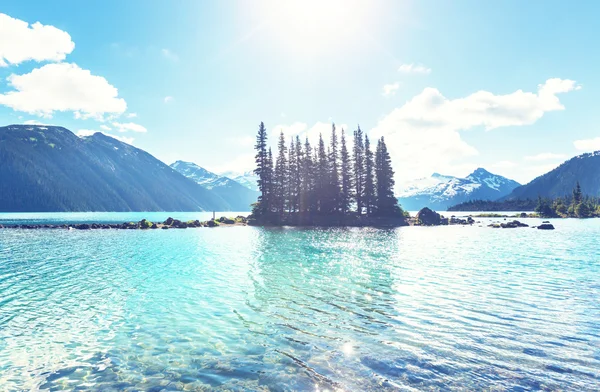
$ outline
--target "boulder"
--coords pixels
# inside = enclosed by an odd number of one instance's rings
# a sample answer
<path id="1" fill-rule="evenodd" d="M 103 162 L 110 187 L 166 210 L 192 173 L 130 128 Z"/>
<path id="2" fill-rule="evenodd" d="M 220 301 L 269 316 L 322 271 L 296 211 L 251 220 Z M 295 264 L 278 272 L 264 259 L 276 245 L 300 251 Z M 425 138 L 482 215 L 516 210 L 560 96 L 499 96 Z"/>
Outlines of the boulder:
<path id="1" fill-rule="evenodd" d="M 214 227 L 218 225 L 214 220 L 210 220 L 206 222 L 207 227 Z"/>
<path id="2" fill-rule="evenodd" d="M 91 228 L 92 227 L 88 224 L 78 224 L 73 227 L 79 230 L 90 230 Z"/>
<path id="3" fill-rule="evenodd" d="M 153 229 L 157 229 L 158 227 L 159 226 L 155 223 L 154 222 L 150 228 Z"/>
<path id="4" fill-rule="evenodd" d="M 422 208 L 416 215 L 416 220 L 417 224 L 425 226 L 434 226 L 441 225 L 442 222 L 440 214 L 434 211 L 427 207 Z"/>
<path id="5" fill-rule="evenodd" d="M 172 217 L 169 217 L 168 219 L 163 222 L 163 224 L 167 226 L 171 226 L 173 224 L 174 220 Z"/>
<path id="6" fill-rule="evenodd" d="M 223 222 L 223 223 L 228 224 L 235 224 L 235 220 L 231 219 L 227 218 L 229 219 L 225 219 Z"/>
<path id="7" fill-rule="evenodd" d="M 149 220 L 143 219 L 138 223 L 138 224 L 141 229 L 148 229 L 152 226 L 152 222 L 147 221 Z"/>
<path id="8" fill-rule="evenodd" d="M 548 223 L 544 223 L 538 226 L 537 225 L 537 229 L 544 230 L 554 230 L 555 228 L 552 224 Z"/>
<path id="9" fill-rule="evenodd" d="M 529 225 L 522 223 L 516 220 L 513 220 L 513 221 L 505 223 L 502 223 L 500 226 L 503 228 L 512 228 L 525 227 L 529 227 Z"/>
<path id="10" fill-rule="evenodd" d="M 165 230 L 169 229 L 169 226 L 162 226 L 161 230 L 162 229 Z"/>

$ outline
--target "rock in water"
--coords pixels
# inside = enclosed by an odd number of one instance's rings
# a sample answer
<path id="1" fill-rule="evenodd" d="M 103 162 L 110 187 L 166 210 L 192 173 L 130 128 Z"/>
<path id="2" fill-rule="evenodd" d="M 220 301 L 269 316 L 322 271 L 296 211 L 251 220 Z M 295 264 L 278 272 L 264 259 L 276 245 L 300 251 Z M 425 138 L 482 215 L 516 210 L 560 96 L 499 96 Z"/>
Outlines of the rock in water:
<path id="1" fill-rule="evenodd" d="M 548 223 L 543 223 L 537 227 L 537 229 L 544 230 L 554 230 L 555 228 L 552 224 Z"/>
<path id="2" fill-rule="evenodd" d="M 441 224 L 441 215 L 427 207 L 423 207 L 416 215 L 416 220 L 419 225 L 430 226 L 435 226 Z"/>

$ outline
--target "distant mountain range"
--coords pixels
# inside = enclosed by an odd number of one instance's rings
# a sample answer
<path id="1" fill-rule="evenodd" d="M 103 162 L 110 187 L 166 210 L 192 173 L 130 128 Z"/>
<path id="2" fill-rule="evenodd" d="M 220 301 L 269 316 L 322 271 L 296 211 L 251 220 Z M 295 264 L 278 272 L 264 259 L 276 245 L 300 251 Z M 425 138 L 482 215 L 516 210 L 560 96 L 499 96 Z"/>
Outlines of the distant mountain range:
<path id="1" fill-rule="evenodd" d="M 169 166 L 174 169 L 186 177 L 196 182 L 196 183 L 218 195 L 227 202 L 232 209 L 236 211 L 249 211 L 252 203 L 256 202 L 259 192 L 241 184 L 236 181 L 225 176 L 221 176 L 207 170 L 199 166 L 194 163 L 182 161 L 177 161 Z"/>
<path id="2" fill-rule="evenodd" d="M 536 178 L 527 184 L 516 188 L 509 194 L 502 198 L 507 200 L 511 199 L 535 199 L 539 196 L 551 198 L 561 197 L 571 195 L 573 189 L 578 181 L 579 181 L 583 194 L 591 196 L 600 196 L 600 150 L 592 153 L 586 153 L 572 158 L 566 161 L 556 168 L 545 174 Z"/>
<path id="3" fill-rule="evenodd" d="M 435 173 L 430 177 L 416 180 L 409 183 L 399 192 L 398 199 L 403 209 L 411 211 L 415 211 L 427 206 L 436 210 L 445 210 L 449 207 L 465 201 L 478 199 L 487 200 L 495 200 L 507 195 L 521 184 L 502 176 L 493 174 L 482 168 L 479 168 L 465 178 L 443 175 Z"/>
<path id="4" fill-rule="evenodd" d="M 0 211 L 166 211 L 232 210 L 232 206 L 218 194 L 195 183 L 144 151 L 99 133 L 81 139 L 65 128 L 53 126 L 13 125 L 0 128 Z"/>
<path id="5" fill-rule="evenodd" d="M 229 178 L 246 187 L 250 189 L 258 192 L 258 186 L 257 182 L 258 178 L 253 171 L 250 171 L 239 173 L 231 171 L 220 173 L 220 175 Z"/>

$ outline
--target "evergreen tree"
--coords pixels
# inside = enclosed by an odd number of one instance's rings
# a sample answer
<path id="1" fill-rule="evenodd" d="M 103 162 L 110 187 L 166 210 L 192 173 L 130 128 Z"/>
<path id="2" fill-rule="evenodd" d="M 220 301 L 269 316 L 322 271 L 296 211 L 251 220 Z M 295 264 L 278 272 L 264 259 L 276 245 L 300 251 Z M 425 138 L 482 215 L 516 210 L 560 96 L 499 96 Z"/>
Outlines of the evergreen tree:
<path id="1" fill-rule="evenodd" d="M 316 191 L 318 206 L 318 210 L 322 213 L 329 212 L 330 203 L 329 186 L 329 164 L 328 155 L 325 150 L 325 146 L 321 133 L 319 136 L 319 142 L 317 156 L 317 187 Z"/>
<path id="2" fill-rule="evenodd" d="M 338 142 L 335 124 L 332 123 L 332 127 L 329 156 L 329 163 L 330 173 L 329 178 L 330 182 L 329 186 L 329 190 L 331 201 L 330 210 L 335 213 L 340 210 L 341 189 L 340 184 L 339 163 Z"/>
<path id="3" fill-rule="evenodd" d="M 256 152 L 255 158 L 256 166 L 254 173 L 258 178 L 257 183 L 260 193 L 258 200 L 253 209 L 253 214 L 257 216 L 262 216 L 268 211 L 268 178 L 267 180 L 268 173 L 268 155 L 266 147 L 267 145 L 267 132 L 263 122 L 261 122 L 259 126 L 259 130 L 256 138 L 256 142 L 255 146 Z"/>
<path id="4" fill-rule="evenodd" d="M 296 191 L 296 174 L 298 165 L 297 164 L 296 151 L 294 142 L 294 138 L 292 136 L 290 143 L 288 151 L 288 162 L 287 181 L 286 179 L 287 187 L 286 191 L 287 195 L 288 203 L 287 207 L 288 213 L 294 212 L 295 210 L 296 200 L 297 196 Z"/>
<path id="5" fill-rule="evenodd" d="M 350 157 L 349 153 L 347 149 L 346 140 L 344 133 L 342 131 L 341 140 L 341 150 L 340 154 L 341 166 L 341 180 L 340 211 L 345 214 L 349 212 L 352 199 L 352 170 Z"/>
<path id="6" fill-rule="evenodd" d="M 398 204 L 398 201 L 394 195 L 394 187 L 395 183 L 394 178 L 394 172 L 392 168 L 391 159 L 389 154 L 383 136 L 378 142 L 375 161 L 375 167 L 377 186 L 377 197 L 376 201 L 377 213 L 378 215 L 387 216 L 403 213 Z"/>
<path id="7" fill-rule="evenodd" d="M 312 201 L 312 194 L 314 177 L 313 174 L 312 148 L 309 142 L 308 138 L 305 139 L 302 163 L 301 177 L 300 204 L 300 211 L 305 212 L 311 211 Z"/>
<path id="8" fill-rule="evenodd" d="M 365 174 L 364 197 L 364 202 L 366 209 L 367 215 L 371 215 L 376 208 L 376 202 L 374 182 L 374 161 L 373 152 L 371 151 L 369 138 L 365 134 L 365 141 L 364 145 L 365 149 Z"/>
<path id="9" fill-rule="evenodd" d="M 287 203 L 287 195 L 288 186 L 287 182 L 288 178 L 288 167 L 286 153 L 287 155 L 287 148 L 285 144 L 285 138 L 283 132 L 280 132 L 278 144 L 278 155 L 275 168 L 275 179 L 274 183 L 275 195 L 275 210 L 281 215 L 285 210 Z"/>
<path id="10" fill-rule="evenodd" d="M 576 184 L 575 188 L 573 190 L 573 204 L 576 205 L 580 204 L 582 201 L 582 193 L 579 181 L 577 181 Z"/>
<path id="11" fill-rule="evenodd" d="M 275 200 L 274 199 L 274 179 L 273 158 L 272 151 L 270 147 L 269 148 L 266 161 L 265 170 L 265 194 L 266 192 L 265 211 L 268 212 L 273 212 Z"/>
<path id="12" fill-rule="evenodd" d="M 364 159 L 365 161 L 364 153 L 363 134 L 359 126 L 357 130 L 354 133 L 354 144 L 353 149 L 354 165 L 354 169 L 353 173 L 355 190 L 354 193 L 358 215 L 362 214 L 364 203 L 364 198 L 365 170 Z"/>

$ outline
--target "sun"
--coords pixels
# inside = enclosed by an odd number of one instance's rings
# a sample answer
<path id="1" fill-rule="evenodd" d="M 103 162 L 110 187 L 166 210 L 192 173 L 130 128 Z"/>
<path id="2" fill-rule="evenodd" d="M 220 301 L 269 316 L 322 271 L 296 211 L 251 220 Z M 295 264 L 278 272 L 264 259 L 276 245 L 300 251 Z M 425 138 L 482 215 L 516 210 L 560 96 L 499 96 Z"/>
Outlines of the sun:
<path id="1" fill-rule="evenodd" d="M 367 33 L 374 19 L 378 6 L 373 2 L 358 0 L 267 0 L 253 3 L 263 29 L 267 30 L 273 41 L 297 51 L 317 51 L 338 49 L 343 46 L 352 46 L 353 41 L 359 39 Z"/>

